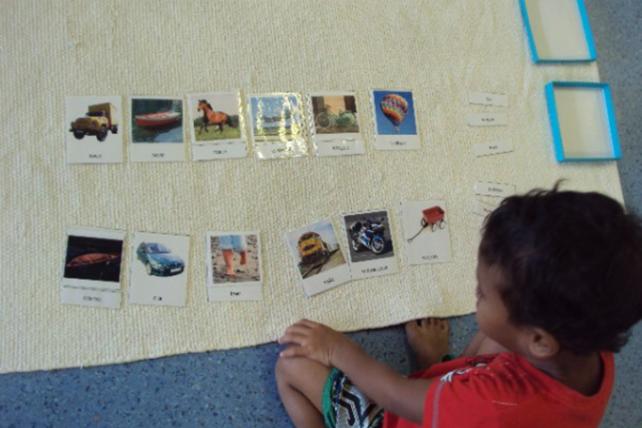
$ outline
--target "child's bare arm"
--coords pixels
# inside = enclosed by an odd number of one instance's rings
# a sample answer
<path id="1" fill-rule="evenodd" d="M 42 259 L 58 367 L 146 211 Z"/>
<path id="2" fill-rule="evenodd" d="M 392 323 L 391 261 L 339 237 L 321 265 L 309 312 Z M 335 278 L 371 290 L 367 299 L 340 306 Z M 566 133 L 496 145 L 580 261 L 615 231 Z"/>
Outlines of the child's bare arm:
<path id="1" fill-rule="evenodd" d="M 388 411 L 418 424 L 422 423 L 424 401 L 431 379 L 408 379 L 397 373 L 389 367 L 375 360 L 366 354 L 360 347 L 346 336 L 321 324 L 306 320 L 302 320 L 288 328 L 283 336 L 279 339 L 279 343 L 287 343 L 292 345 L 281 353 L 281 357 L 304 357 L 312 359 L 324 365 L 336 367 L 346 374 L 357 387 L 374 401 Z"/>

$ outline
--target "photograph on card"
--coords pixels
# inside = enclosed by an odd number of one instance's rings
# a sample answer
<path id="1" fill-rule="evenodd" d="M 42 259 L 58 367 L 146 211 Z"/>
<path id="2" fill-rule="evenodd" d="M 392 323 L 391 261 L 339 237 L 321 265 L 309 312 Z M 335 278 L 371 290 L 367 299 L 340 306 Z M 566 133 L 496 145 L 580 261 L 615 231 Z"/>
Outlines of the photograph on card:
<path id="1" fill-rule="evenodd" d="M 312 94 L 311 99 L 312 113 L 314 120 L 314 126 L 316 134 L 340 134 L 359 133 L 359 126 L 357 118 L 356 100 L 354 94 L 347 93 L 343 95 L 324 95 Z"/>
<path id="2" fill-rule="evenodd" d="M 412 91 L 374 90 L 372 95 L 375 109 L 375 121 L 377 134 L 382 135 L 417 135 L 417 128 Z"/>
<path id="3" fill-rule="evenodd" d="M 111 163 L 122 162 L 123 158 L 122 148 L 123 144 L 122 131 L 122 102 L 119 96 L 70 96 L 65 98 L 65 124 L 66 158 L 68 163 Z"/>
<path id="4" fill-rule="evenodd" d="M 185 306 L 186 291 L 189 250 L 189 236 L 146 233 L 139 232 L 135 234 L 132 240 L 131 251 L 129 299 L 130 303 L 143 304 Z"/>
<path id="5" fill-rule="evenodd" d="M 290 232 L 286 234 L 287 241 L 305 290 L 308 296 L 321 292 L 349 281 L 349 270 L 344 256 L 339 246 L 335 230 L 331 222 L 324 220 Z"/>
<path id="6" fill-rule="evenodd" d="M 427 200 L 425 201 L 406 201 L 401 204 L 401 219 L 407 256 L 409 264 L 441 263 L 450 261 L 450 240 L 445 200 Z"/>
<path id="7" fill-rule="evenodd" d="M 359 278 L 389 274 L 397 271 L 397 265 L 389 220 L 389 216 L 387 210 L 348 214 L 343 217 L 346 236 L 349 244 L 349 251 L 352 274 L 353 278 Z"/>
<path id="8" fill-rule="evenodd" d="M 182 100 L 174 98 L 149 98 L 132 98 L 131 103 L 131 125 L 132 143 L 136 144 L 143 143 L 183 143 L 182 114 Z"/>
<path id="9" fill-rule="evenodd" d="M 67 238 L 63 274 L 61 284 L 62 290 L 61 299 L 62 303 L 91 306 L 120 307 L 120 292 L 121 270 L 125 232 L 99 229 L 75 228 L 67 231 Z"/>

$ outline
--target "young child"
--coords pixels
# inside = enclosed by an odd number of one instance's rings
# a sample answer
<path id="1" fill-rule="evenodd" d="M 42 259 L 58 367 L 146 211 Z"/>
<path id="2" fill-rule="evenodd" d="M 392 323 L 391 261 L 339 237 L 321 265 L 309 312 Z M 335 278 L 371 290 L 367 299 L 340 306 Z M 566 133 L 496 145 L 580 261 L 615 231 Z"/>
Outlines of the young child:
<path id="1" fill-rule="evenodd" d="M 297 427 L 547 427 L 597 427 L 603 416 L 614 381 L 614 354 L 626 343 L 628 330 L 642 318 L 642 225 L 614 200 L 600 194 L 558 191 L 557 186 L 551 191 L 533 191 L 525 195 L 507 198 L 486 220 L 478 255 L 477 276 L 477 320 L 480 331 L 459 359 L 441 362 L 448 349 L 448 326 L 445 320 L 429 319 L 406 323 L 408 340 L 425 369 L 407 378 L 371 358 L 346 336 L 318 323 L 302 320 L 287 329 L 278 342 L 289 345 L 281 354 L 276 366 L 277 385 L 286 410 Z"/>

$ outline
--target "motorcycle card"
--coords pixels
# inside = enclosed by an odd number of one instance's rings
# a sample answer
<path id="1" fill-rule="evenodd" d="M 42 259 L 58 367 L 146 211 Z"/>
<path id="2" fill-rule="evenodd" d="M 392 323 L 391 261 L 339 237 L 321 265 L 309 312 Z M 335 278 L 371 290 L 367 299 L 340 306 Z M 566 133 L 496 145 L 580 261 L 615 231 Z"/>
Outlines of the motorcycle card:
<path id="1" fill-rule="evenodd" d="M 187 294 L 187 284 L 190 236 L 147 233 L 136 232 L 132 240 L 130 250 L 131 257 L 130 268 L 129 302 L 133 304 L 171 306 L 185 306 Z"/>
<path id="2" fill-rule="evenodd" d="M 300 93 L 274 93 L 249 96 L 250 129 L 254 143 L 254 150 L 258 159 L 276 159 L 306 156 L 308 152 L 304 132 L 304 118 L 302 101 Z"/>
<path id="3" fill-rule="evenodd" d="M 262 283 L 261 276 L 261 263 L 259 234 L 255 232 L 210 232 L 206 234 L 207 292 L 209 301 L 229 301 L 260 300 Z"/>
<path id="4" fill-rule="evenodd" d="M 235 92 L 225 92 L 198 94 L 189 95 L 187 100 L 188 106 L 191 141 L 192 159 L 196 161 L 237 158 L 247 157 L 247 149 L 241 103 L 240 92 Z"/>
<path id="5" fill-rule="evenodd" d="M 415 150 L 420 148 L 420 140 L 417 125 L 413 95 L 411 91 L 407 90 L 372 90 L 371 95 L 372 103 L 374 111 L 375 139 L 375 148 L 379 150 Z"/>
<path id="6" fill-rule="evenodd" d="M 183 101 L 179 98 L 169 97 L 143 96 L 143 97 L 130 97 L 130 137 L 129 152 L 130 160 L 136 162 L 161 162 L 186 161 L 183 131 Z"/>
<path id="7" fill-rule="evenodd" d="M 309 126 L 312 142 L 317 156 L 335 156 L 365 154 L 365 149 L 363 139 L 361 135 L 355 96 L 354 92 L 328 92 L 326 93 L 312 93 L 307 98 Z"/>
<path id="8" fill-rule="evenodd" d="M 400 213 L 407 259 L 409 264 L 413 265 L 429 263 L 438 263 L 449 262 L 451 258 L 451 252 L 450 237 L 448 227 L 448 219 L 445 200 L 407 201 L 402 203 Z"/>
<path id="9" fill-rule="evenodd" d="M 296 266 L 306 296 L 310 297 L 350 281 L 350 272 L 344 256 L 339 246 L 334 227 L 330 221 L 324 220 L 287 233 L 286 240 Z"/>
<path id="10" fill-rule="evenodd" d="M 122 101 L 120 96 L 67 96 L 65 100 L 65 136 L 66 160 L 68 164 L 87 163 L 118 163 L 123 161 L 122 114 Z"/>
<path id="11" fill-rule="evenodd" d="M 388 212 L 384 210 L 349 214 L 343 216 L 343 221 L 349 246 L 350 266 L 352 278 L 357 279 L 396 273 L 398 269 L 391 232 Z"/>
<path id="12" fill-rule="evenodd" d="M 66 247 L 61 287 L 61 303 L 69 304 L 119 309 L 121 302 L 121 270 L 123 246 L 125 232 L 121 231 L 84 228 L 72 228 L 67 231 L 66 240 Z"/>

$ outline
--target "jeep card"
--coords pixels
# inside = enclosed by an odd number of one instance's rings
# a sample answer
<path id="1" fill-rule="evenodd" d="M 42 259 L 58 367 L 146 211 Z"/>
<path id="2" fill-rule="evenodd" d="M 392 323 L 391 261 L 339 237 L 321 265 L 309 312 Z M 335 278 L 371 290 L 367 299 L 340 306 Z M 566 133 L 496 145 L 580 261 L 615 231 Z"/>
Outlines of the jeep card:
<path id="1" fill-rule="evenodd" d="M 352 278 L 357 279 L 396 273 L 398 269 L 397 260 L 395 256 L 389 221 L 389 216 L 387 210 L 358 213 L 343 215 L 344 228 L 349 246 L 350 266 Z"/>
<path id="2" fill-rule="evenodd" d="M 65 122 L 64 126 L 66 153 L 66 160 L 68 164 L 83 163 L 118 163 L 123 161 L 122 114 L 122 104 L 121 97 L 115 96 L 67 96 L 65 100 Z"/>
<path id="3" fill-rule="evenodd" d="M 123 241 L 126 233 L 122 231 L 82 228 L 72 228 L 67 231 L 66 242 L 66 247 L 61 285 L 61 303 L 110 308 L 116 309 L 120 307 L 121 299 L 121 269 L 123 257 Z"/>
<path id="4" fill-rule="evenodd" d="M 133 237 L 130 249 L 130 271 L 129 304 L 155 305 L 186 306 L 186 291 L 189 262 L 189 236 L 157 234 L 137 232 Z"/>
<path id="5" fill-rule="evenodd" d="M 305 294 L 309 297 L 325 291 L 347 282 L 350 280 L 350 272 L 344 256 L 339 246 L 334 228 L 331 222 L 324 220 L 290 232 L 286 234 L 286 240 L 294 261 L 298 275 L 303 286 Z"/>

